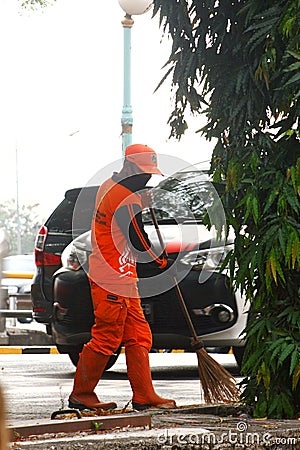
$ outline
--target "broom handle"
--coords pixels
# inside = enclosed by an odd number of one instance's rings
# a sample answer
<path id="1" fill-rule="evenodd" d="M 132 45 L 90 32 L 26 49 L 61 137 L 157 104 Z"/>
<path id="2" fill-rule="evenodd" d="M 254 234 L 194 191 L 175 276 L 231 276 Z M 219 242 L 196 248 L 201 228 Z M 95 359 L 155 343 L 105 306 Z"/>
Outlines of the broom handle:
<path id="1" fill-rule="evenodd" d="M 193 339 L 199 343 L 200 341 L 195 330 L 194 326 L 189 313 L 184 299 L 182 293 L 175 276 L 173 276 L 173 279 L 177 295 L 183 312 L 193 338 Z M 150 208 L 150 212 L 153 223 L 155 227 L 160 244 L 164 255 L 167 259 L 168 255 L 167 251 L 165 248 L 163 240 L 159 226 L 155 215 L 154 210 L 151 206 Z"/>

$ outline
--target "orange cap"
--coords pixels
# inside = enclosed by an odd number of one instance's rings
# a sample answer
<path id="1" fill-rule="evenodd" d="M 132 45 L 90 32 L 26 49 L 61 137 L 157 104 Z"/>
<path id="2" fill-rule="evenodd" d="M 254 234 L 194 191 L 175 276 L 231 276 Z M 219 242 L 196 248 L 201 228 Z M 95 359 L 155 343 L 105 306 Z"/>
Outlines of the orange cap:
<path id="1" fill-rule="evenodd" d="M 132 162 L 141 169 L 144 173 L 153 174 L 158 174 L 163 175 L 157 166 L 157 155 L 155 151 L 151 148 L 146 145 L 140 144 L 132 144 L 126 148 L 125 152 L 125 156 L 126 160 Z"/>

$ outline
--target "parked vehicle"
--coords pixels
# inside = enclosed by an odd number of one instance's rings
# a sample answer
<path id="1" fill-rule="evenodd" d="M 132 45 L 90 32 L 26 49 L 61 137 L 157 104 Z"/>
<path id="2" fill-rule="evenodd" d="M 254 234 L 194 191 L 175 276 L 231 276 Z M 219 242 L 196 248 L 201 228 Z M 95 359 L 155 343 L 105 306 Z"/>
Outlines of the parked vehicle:
<path id="1" fill-rule="evenodd" d="M 46 324 L 48 334 L 51 334 L 51 326 L 53 305 L 52 286 L 52 276 L 61 266 L 61 253 L 70 242 L 77 236 L 90 229 L 96 194 L 98 187 L 93 186 L 83 189 L 77 188 L 66 191 L 64 198 L 41 227 L 36 238 L 34 252 L 36 269 L 31 288 L 31 295 L 33 306 L 33 317 L 37 322 Z M 77 211 L 80 207 L 81 219 L 81 223 L 78 223 L 78 229 L 73 229 L 72 223 L 73 213 L 77 201 L 77 203 Z M 78 202 L 79 193 L 82 201 Z"/>
<path id="2" fill-rule="evenodd" d="M 3 258 L 2 265 L 2 286 L 7 288 L 9 294 L 24 293 L 30 293 L 31 282 L 35 272 L 35 267 L 34 258 L 33 254 L 24 254 L 20 255 L 11 255 Z"/>
<path id="3" fill-rule="evenodd" d="M 8 294 L 11 298 L 15 298 L 15 303 L 14 307 L 18 309 L 31 309 L 31 298 L 30 300 L 31 284 L 35 271 L 34 254 L 22 254 L 20 255 L 11 255 L 3 258 L 2 265 L 2 275 L 1 286 L 8 289 Z M 22 323 L 28 323 L 33 320 L 30 318 L 18 318 L 18 321 Z"/>
<path id="4" fill-rule="evenodd" d="M 213 185 L 203 173 L 196 171 L 178 173 L 161 182 L 155 190 L 155 210 L 169 256 L 176 261 L 178 281 L 197 333 L 208 347 L 217 347 L 232 346 L 238 363 L 241 362 L 244 343 L 240 336 L 247 321 L 245 299 L 231 289 L 226 270 L 219 274 L 220 267 L 227 253 L 232 247 L 232 237 L 226 242 L 218 240 L 214 229 L 210 230 L 203 224 L 204 212 L 209 211 L 214 215 L 215 208 L 216 192 Z M 82 346 L 91 338 L 91 330 L 94 320 L 91 296 L 87 277 L 88 267 L 88 258 L 91 252 L 90 231 L 86 231 L 70 242 L 61 255 L 62 267 L 53 274 L 53 314 L 51 321 L 53 339 L 60 352 L 68 354 L 76 366 Z M 170 277 L 164 276 L 147 264 L 138 264 L 137 268 L 139 277 L 138 285 L 143 309 L 153 335 L 153 349 L 181 349 L 191 351 L 189 330 L 185 321 Z M 148 211 L 144 211 L 145 228 L 157 251 L 160 251 L 159 242 Z M 119 350 L 111 359 L 110 367 L 118 357 Z M 73 226 L 76 221 L 73 217 Z"/>

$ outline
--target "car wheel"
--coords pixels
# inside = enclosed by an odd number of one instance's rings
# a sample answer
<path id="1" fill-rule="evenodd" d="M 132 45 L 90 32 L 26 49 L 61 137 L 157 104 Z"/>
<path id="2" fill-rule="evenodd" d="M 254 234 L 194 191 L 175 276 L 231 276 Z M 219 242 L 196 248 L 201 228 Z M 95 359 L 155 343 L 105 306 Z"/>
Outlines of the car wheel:
<path id="1" fill-rule="evenodd" d="M 245 350 L 245 346 L 239 347 L 237 347 L 233 346 L 232 349 L 234 355 L 239 368 L 240 369 L 241 369 L 242 365 L 243 358 Z"/>
<path id="2" fill-rule="evenodd" d="M 60 353 L 66 353 L 68 354 L 71 361 L 76 368 L 77 366 L 82 348 L 81 349 L 77 347 L 74 350 L 70 351 L 70 348 L 67 352 L 63 350 L 61 346 L 57 346 L 58 349 Z M 114 365 L 117 360 L 121 350 L 120 346 L 119 349 L 113 354 L 111 356 L 106 366 L 105 370 L 109 369 Z"/>
<path id="3" fill-rule="evenodd" d="M 28 323 L 30 323 L 34 320 L 31 318 L 19 318 L 17 319 L 19 323 L 25 324 Z"/>
<path id="4" fill-rule="evenodd" d="M 119 347 L 119 349 L 113 354 L 111 356 L 106 366 L 105 370 L 107 370 L 111 368 L 115 363 L 117 360 L 121 350 L 121 347 Z"/>
<path id="5" fill-rule="evenodd" d="M 59 353 L 62 354 L 68 354 L 69 357 L 74 366 L 77 366 L 79 360 L 79 356 L 82 350 L 83 346 L 83 344 L 75 346 L 71 346 L 61 345 L 57 344 L 56 346 Z"/>
<path id="6" fill-rule="evenodd" d="M 77 366 L 79 359 L 80 352 L 76 351 L 72 352 L 68 352 L 69 357 L 74 366 L 77 367 Z"/>
<path id="7" fill-rule="evenodd" d="M 231 347 L 227 346 L 225 347 L 205 347 L 205 348 L 208 353 L 212 353 L 227 354 L 229 352 L 230 348 Z"/>

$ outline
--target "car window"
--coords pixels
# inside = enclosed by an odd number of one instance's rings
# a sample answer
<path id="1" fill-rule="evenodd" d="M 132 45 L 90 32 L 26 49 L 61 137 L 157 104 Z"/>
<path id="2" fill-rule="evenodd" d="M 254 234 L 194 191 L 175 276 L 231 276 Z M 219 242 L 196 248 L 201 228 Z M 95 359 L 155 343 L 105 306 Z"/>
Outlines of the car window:
<path id="1" fill-rule="evenodd" d="M 72 227 L 73 235 L 75 236 L 90 229 L 91 227 L 91 223 L 94 212 L 96 195 L 99 188 L 99 186 L 88 186 L 81 189 L 75 203 L 73 211 L 72 220 Z"/>
<path id="2" fill-rule="evenodd" d="M 217 195 L 216 185 L 211 182 L 207 172 L 197 171 L 179 172 L 161 181 L 156 187 L 152 188 L 154 196 L 154 207 L 158 220 L 173 221 L 179 222 L 191 219 L 202 220 L 207 210 L 212 204 Z M 63 232 L 68 233 L 73 232 L 75 237 L 80 234 L 90 229 L 95 205 L 95 199 L 99 186 L 89 186 L 82 188 L 76 188 L 67 191 L 64 199 L 49 218 L 46 225 L 50 232 Z M 143 210 L 143 222 L 152 222 L 149 210 Z"/>
<path id="3" fill-rule="evenodd" d="M 194 171 L 196 172 L 181 172 L 169 177 L 161 182 L 153 190 L 154 204 L 153 204 L 158 220 L 169 220 L 176 219 L 176 221 L 192 219 L 202 220 L 206 212 L 212 205 L 218 195 L 214 185 L 210 180 L 206 172 Z M 144 222 L 151 221 L 149 211 L 145 210 L 143 214 Z"/>
<path id="4" fill-rule="evenodd" d="M 90 229 L 92 216 L 94 210 L 95 198 L 98 187 L 96 186 L 89 187 L 72 189 L 66 192 L 64 200 L 61 202 L 46 222 L 47 229 L 51 232 L 61 232 L 65 233 L 69 232 L 80 233 L 84 232 Z M 74 223 L 74 216 L 76 213 L 76 220 Z"/>
<path id="5" fill-rule="evenodd" d="M 74 206 L 74 202 L 70 201 L 65 198 L 58 206 L 47 221 L 46 224 L 48 231 L 53 232 L 67 232 L 71 230 L 72 224 L 72 218 Z"/>

